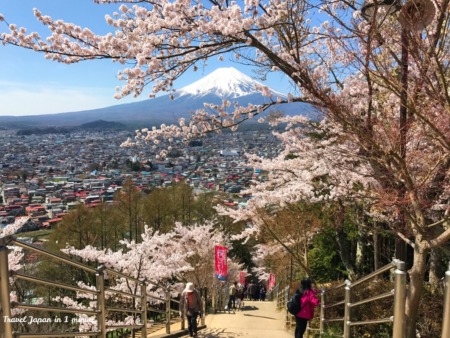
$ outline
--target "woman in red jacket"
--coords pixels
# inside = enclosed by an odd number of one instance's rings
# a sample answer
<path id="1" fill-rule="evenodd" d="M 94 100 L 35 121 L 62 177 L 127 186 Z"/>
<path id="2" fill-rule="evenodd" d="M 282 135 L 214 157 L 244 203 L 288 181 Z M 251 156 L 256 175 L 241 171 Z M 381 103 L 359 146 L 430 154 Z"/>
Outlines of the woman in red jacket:
<path id="1" fill-rule="evenodd" d="M 198 292 L 194 287 L 193 283 L 188 282 L 186 286 L 182 293 L 180 301 L 180 306 L 181 318 L 185 313 L 188 323 L 188 328 L 190 337 L 197 337 L 197 317 L 202 315 L 203 304 L 200 296 Z"/>
<path id="2" fill-rule="evenodd" d="M 301 297 L 300 301 L 301 305 L 301 309 L 296 315 L 296 321 L 295 338 L 302 338 L 307 326 L 308 321 L 314 317 L 314 308 L 319 305 L 319 300 L 316 295 L 317 291 L 312 289 L 312 285 L 311 279 L 307 278 L 301 281 L 300 290 L 295 291 L 301 293 Z"/>

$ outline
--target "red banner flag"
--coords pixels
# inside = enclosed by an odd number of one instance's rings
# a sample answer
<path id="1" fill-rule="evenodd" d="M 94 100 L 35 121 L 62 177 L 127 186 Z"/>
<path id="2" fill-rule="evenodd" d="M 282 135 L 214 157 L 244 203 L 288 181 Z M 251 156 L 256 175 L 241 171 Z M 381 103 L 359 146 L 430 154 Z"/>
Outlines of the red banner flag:
<path id="1" fill-rule="evenodd" d="M 269 290 L 271 290 L 275 285 L 275 276 L 274 274 L 270 274 L 269 281 Z"/>
<path id="2" fill-rule="evenodd" d="M 220 246 L 215 246 L 215 274 L 218 279 L 222 281 L 225 281 L 227 277 L 227 262 L 228 248 Z"/>
<path id="3" fill-rule="evenodd" d="M 243 287 L 245 284 L 245 282 L 246 272 L 242 271 L 239 274 L 239 282 Z"/>

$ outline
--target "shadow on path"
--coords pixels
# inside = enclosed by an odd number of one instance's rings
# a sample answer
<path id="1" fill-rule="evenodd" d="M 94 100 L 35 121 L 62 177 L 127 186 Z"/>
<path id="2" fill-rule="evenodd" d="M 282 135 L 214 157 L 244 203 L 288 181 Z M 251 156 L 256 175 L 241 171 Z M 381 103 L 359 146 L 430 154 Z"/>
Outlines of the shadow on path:
<path id="1" fill-rule="evenodd" d="M 255 306 L 245 305 L 246 306 L 242 307 L 241 311 L 251 311 L 258 310 L 259 308 Z"/>
<path id="2" fill-rule="evenodd" d="M 264 316 L 260 316 L 249 314 L 242 314 L 245 316 L 255 317 L 267 319 L 273 320 L 277 320 L 277 318 L 270 317 Z"/>
<path id="3" fill-rule="evenodd" d="M 198 332 L 198 338 L 230 338 L 243 337 L 244 335 L 243 333 L 239 333 L 227 331 L 226 329 L 207 329 Z"/>
<path id="4" fill-rule="evenodd" d="M 285 313 L 277 310 L 275 302 L 253 302 L 249 301 L 242 310 L 231 314 L 221 312 L 207 315 L 205 319 L 206 328 L 198 332 L 198 338 L 292 338 L 292 332 L 286 331 L 285 322 Z"/>

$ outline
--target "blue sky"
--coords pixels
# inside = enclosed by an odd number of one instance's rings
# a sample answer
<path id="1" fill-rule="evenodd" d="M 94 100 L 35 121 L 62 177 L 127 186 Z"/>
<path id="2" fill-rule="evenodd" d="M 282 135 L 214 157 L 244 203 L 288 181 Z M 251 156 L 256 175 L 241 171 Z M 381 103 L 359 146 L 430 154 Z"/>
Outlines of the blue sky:
<path id="1" fill-rule="evenodd" d="M 43 54 L 11 46 L 0 46 L 0 115 L 29 115 L 58 113 L 84 110 L 104 107 L 147 99 L 148 92 L 137 98 L 129 97 L 119 100 L 113 98 L 116 86 L 124 84 L 115 78 L 120 65 L 107 60 L 87 61 L 76 64 L 66 65 L 51 61 L 45 59 Z M 96 34 L 103 34 L 109 30 L 104 20 L 105 13 L 112 14 L 117 5 L 102 5 L 94 4 L 92 0 L 0 0 L 0 11 L 8 22 L 27 27 L 27 32 L 38 31 L 44 38 L 48 35 L 46 30 L 39 24 L 33 15 L 33 8 L 38 8 L 44 15 L 48 15 L 54 19 L 61 19 L 91 28 Z M 202 72 L 188 72 L 174 86 L 180 88 L 199 79 L 219 67 L 233 66 L 252 77 L 251 69 L 225 61 L 208 61 L 208 67 Z M 286 79 L 280 74 L 273 74 L 265 84 L 276 90 L 285 93 L 289 91 L 289 85 Z M 0 33 L 5 31 L 4 23 L 0 23 Z"/>

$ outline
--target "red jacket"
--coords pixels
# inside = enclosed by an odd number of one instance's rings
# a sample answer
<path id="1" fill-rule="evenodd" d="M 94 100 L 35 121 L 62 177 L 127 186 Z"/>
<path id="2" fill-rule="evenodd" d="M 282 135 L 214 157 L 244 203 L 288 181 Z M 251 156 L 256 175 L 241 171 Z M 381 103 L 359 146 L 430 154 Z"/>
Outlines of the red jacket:
<path id="1" fill-rule="evenodd" d="M 297 317 L 302 318 L 309 320 L 313 318 L 314 316 L 314 308 L 319 305 L 319 300 L 316 296 L 317 291 L 309 290 L 305 290 L 300 300 L 301 305 L 301 309 L 296 315 Z"/>

